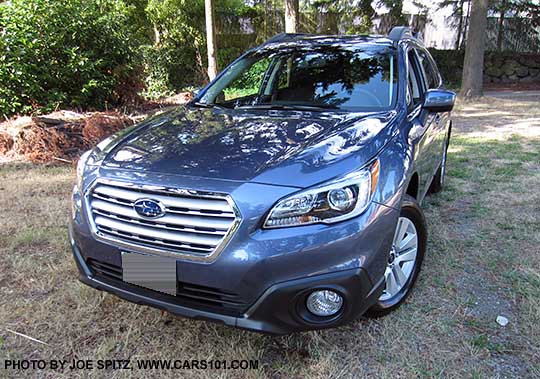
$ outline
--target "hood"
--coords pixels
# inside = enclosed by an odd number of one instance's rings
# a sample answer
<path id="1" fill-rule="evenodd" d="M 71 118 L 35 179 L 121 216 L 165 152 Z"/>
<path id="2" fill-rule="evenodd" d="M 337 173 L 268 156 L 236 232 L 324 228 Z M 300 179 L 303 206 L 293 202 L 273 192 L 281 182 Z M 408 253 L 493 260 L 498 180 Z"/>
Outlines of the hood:
<path id="1" fill-rule="evenodd" d="M 251 111 L 208 109 L 183 107 L 148 120 L 118 137 L 110 139 L 101 163 L 102 167 L 145 171 L 156 173 L 171 174 L 300 187 L 306 187 L 353 170 L 368 162 L 390 138 L 395 112 L 375 113 L 350 113 L 259 110 Z"/>

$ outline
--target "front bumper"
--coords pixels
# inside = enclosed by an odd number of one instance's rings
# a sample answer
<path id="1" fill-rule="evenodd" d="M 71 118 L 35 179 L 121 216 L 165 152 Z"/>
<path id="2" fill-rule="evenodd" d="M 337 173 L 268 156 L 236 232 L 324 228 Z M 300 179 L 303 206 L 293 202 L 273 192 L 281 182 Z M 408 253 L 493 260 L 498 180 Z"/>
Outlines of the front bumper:
<path id="1" fill-rule="evenodd" d="M 89 268 L 74 241 L 70 237 L 75 261 L 79 270 L 79 280 L 85 284 L 97 289 L 111 293 L 121 298 L 138 304 L 145 305 L 164 310 L 180 316 L 201 320 L 210 321 L 244 329 L 271 334 L 287 334 L 293 332 L 334 327 L 350 322 L 366 311 L 376 300 L 380 295 L 384 287 L 383 280 L 373 286 L 365 270 L 361 268 L 352 269 L 279 283 L 275 284 L 266 290 L 260 298 L 243 314 L 239 316 L 234 316 L 196 309 L 177 304 L 173 296 L 125 283 L 119 280 L 112 280 L 99 277 Z M 327 318 L 302 317 L 305 312 L 305 299 L 314 289 L 331 289 L 341 294 L 345 299 L 343 309 L 335 316 Z"/>
<path id="2" fill-rule="evenodd" d="M 131 251 L 96 239 L 89 227 L 88 210 L 84 202 L 80 208 L 75 207 L 70 226 L 70 240 L 80 273 L 80 280 L 92 287 L 112 293 L 127 300 L 163 309 L 186 317 L 215 321 L 241 328 L 276 334 L 283 334 L 298 331 L 334 327 L 353 320 L 373 304 L 382 292 L 382 279 L 399 211 L 374 201 L 363 214 L 352 219 L 331 225 L 314 224 L 306 226 L 266 230 L 260 228 L 261 210 L 269 209 L 276 200 L 296 189 L 248 183 L 235 184 L 227 191 L 237 200 L 243 218 L 241 225 L 217 259 L 212 262 L 195 262 L 177 259 L 178 288 L 197 287 L 201 292 L 188 294 L 199 298 L 200 302 L 186 301 L 186 297 L 168 295 L 122 282 L 121 256 L 123 251 Z M 305 297 L 316 288 L 334 289 L 344 296 L 344 307 L 337 317 L 322 319 L 305 316 Z M 192 188 L 203 187 L 208 189 L 221 188 L 227 183 L 210 181 L 203 183 L 192 183 L 190 178 L 182 178 L 183 187 Z M 228 309 L 221 303 L 215 307 L 217 298 L 238 301 L 238 305 Z M 105 274 L 109 270 L 111 275 L 103 275 L 95 264 L 104 266 Z M 157 182 L 156 178 L 149 178 L 148 182 Z M 175 185 L 172 180 L 167 185 Z"/>

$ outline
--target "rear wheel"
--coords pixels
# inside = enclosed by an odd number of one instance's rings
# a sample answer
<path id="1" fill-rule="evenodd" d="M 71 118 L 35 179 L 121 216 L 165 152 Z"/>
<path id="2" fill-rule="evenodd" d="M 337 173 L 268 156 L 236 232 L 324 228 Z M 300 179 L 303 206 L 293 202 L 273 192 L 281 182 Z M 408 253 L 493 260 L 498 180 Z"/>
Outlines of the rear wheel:
<path id="1" fill-rule="evenodd" d="M 429 191 L 431 193 L 438 193 L 443 189 L 446 170 L 447 157 L 447 153 L 449 142 L 448 138 L 445 143 L 441 164 L 434 177 L 430 186 Z"/>
<path id="2" fill-rule="evenodd" d="M 378 300 L 367 312 L 367 316 L 372 317 L 379 317 L 387 314 L 399 307 L 405 300 L 413 287 L 419 273 L 425 253 L 427 240 L 427 236 L 426 225 L 423 213 L 415 199 L 407 195 L 404 199 L 400 215 L 394 235 L 392 245 L 384 275 L 385 281 L 385 288 Z"/>

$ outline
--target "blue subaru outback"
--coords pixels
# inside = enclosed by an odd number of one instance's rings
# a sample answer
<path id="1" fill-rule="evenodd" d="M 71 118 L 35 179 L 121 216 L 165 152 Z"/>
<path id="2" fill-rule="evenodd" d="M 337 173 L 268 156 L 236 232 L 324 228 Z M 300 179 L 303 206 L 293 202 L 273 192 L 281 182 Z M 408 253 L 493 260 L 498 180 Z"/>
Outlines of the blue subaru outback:
<path id="1" fill-rule="evenodd" d="M 335 327 L 365 314 L 377 317 L 396 309 L 407 297 L 416 280 L 427 248 L 426 222 L 420 206 L 427 193 L 442 189 L 455 94 L 444 89 L 440 74 L 430 54 L 406 27 L 395 27 L 388 36 L 318 36 L 283 33 L 239 57 L 187 105 L 149 119 L 108 138 L 79 159 L 69 237 L 82 282 L 136 303 L 156 307 L 179 315 L 274 334 Z"/>

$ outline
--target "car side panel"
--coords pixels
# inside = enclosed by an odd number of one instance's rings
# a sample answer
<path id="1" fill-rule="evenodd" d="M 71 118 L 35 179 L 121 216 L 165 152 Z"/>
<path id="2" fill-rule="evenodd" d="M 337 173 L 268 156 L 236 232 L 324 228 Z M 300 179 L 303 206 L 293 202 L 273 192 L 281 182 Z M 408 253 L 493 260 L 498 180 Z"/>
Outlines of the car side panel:
<path id="1" fill-rule="evenodd" d="M 414 159 L 414 170 L 419 174 L 419 186 L 417 198 L 421 203 L 425 195 L 440 164 L 442 157 L 442 150 L 444 138 L 444 128 L 445 126 L 444 117 L 439 113 L 425 111 L 420 105 L 408 113 L 408 119 L 412 126 L 410 132 L 410 139 L 412 144 L 416 145 Z M 420 81 L 422 82 L 421 87 L 424 92 L 427 90 L 427 83 L 424 70 L 418 61 L 416 52 L 414 52 L 415 62 L 407 62 L 411 65 L 414 64 Z M 419 46 L 414 44 L 405 51 L 415 51 L 414 49 L 423 49 Z"/>

